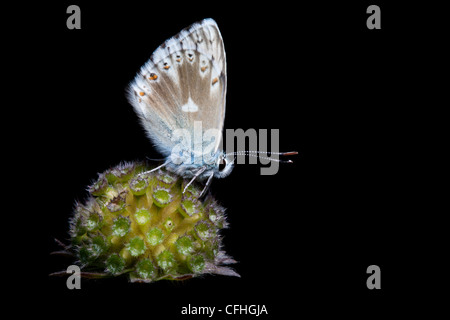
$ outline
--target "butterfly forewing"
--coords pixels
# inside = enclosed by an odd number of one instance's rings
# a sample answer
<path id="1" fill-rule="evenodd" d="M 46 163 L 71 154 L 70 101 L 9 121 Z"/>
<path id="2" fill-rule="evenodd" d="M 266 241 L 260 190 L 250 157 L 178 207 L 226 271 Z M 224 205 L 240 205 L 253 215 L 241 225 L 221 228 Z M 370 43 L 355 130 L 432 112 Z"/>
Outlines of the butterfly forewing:
<path id="1" fill-rule="evenodd" d="M 175 36 L 169 39 L 154 52 L 149 60 L 141 69 L 129 88 L 129 99 L 138 115 L 148 135 L 160 152 L 168 157 L 177 141 L 174 136 L 174 132 L 178 129 L 185 129 L 193 137 L 195 124 L 200 122 L 202 131 L 205 132 L 209 129 L 214 129 L 216 133 L 214 137 L 214 152 L 218 150 L 222 133 L 225 110 L 226 82 L 226 63 L 224 47 L 220 32 L 215 22 L 210 19 L 206 19 L 183 30 Z M 185 148 L 190 149 L 192 145 Z"/>

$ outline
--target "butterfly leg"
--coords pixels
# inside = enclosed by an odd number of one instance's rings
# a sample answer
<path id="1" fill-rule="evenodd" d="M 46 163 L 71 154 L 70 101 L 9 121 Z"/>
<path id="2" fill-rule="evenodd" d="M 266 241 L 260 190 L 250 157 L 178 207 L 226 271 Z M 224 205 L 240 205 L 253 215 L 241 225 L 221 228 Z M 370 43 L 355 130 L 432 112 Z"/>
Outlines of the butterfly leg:
<path id="1" fill-rule="evenodd" d="M 155 171 L 167 165 L 167 162 L 166 162 L 161 165 L 155 168 L 148 171 L 143 172 L 139 174 L 139 176 L 147 174 Z"/>
<path id="2" fill-rule="evenodd" d="M 209 189 L 209 185 L 211 184 L 213 176 L 214 176 L 214 173 L 212 173 L 209 177 L 199 197 L 199 198 L 203 196 L 205 192 Z"/>
<path id="3" fill-rule="evenodd" d="M 201 167 L 195 174 L 194 176 L 185 187 L 183 191 L 184 194 L 186 190 L 191 183 L 193 183 L 194 180 L 201 174 L 206 170 L 206 167 Z"/>

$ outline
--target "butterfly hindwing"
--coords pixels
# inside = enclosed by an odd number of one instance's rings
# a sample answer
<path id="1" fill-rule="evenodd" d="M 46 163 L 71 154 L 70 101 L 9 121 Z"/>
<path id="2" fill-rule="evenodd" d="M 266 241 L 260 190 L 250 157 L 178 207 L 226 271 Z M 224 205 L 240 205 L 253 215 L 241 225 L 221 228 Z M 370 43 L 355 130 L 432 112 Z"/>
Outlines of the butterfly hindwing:
<path id="1" fill-rule="evenodd" d="M 185 29 L 165 42 L 154 52 L 149 60 L 141 69 L 129 87 L 129 99 L 140 119 L 149 137 L 164 156 L 169 156 L 176 141 L 174 131 L 178 129 L 185 129 L 193 137 L 194 123 L 200 120 L 203 133 L 209 129 L 215 129 L 217 133 L 214 139 L 214 152 L 219 148 L 225 113 L 226 77 L 226 61 L 224 47 L 221 35 L 216 23 L 211 19 L 206 19 Z"/>

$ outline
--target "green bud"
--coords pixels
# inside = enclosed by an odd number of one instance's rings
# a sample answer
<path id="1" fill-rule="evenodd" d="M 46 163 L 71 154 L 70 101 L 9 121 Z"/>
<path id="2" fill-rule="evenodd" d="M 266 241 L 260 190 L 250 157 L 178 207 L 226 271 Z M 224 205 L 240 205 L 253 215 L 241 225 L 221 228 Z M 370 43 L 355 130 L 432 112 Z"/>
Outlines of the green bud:
<path id="1" fill-rule="evenodd" d="M 136 266 L 136 271 L 140 278 L 145 279 L 150 279 L 154 277 L 155 277 L 156 273 L 154 266 L 150 259 L 144 259 L 140 261 L 139 261 Z"/>
<path id="2" fill-rule="evenodd" d="M 134 172 L 135 166 L 133 163 L 123 163 L 118 166 L 112 169 L 111 172 L 115 177 L 117 181 L 125 181 L 129 180 Z"/>
<path id="3" fill-rule="evenodd" d="M 202 189 L 198 187 L 198 185 L 194 183 L 191 183 L 187 188 L 185 194 L 189 194 L 196 198 L 197 198 L 200 196 Z M 181 189 L 184 190 L 187 184 L 188 182 L 189 184 L 189 180 L 183 180 L 182 184 Z"/>
<path id="4" fill-rule="evenodd" d="M 108 186 L 108 182 L 105 176 L 106 175 L 100 174 L 96 182 L 89 187 L 88 190 L 92 195 L 98 196 L 103 195 L 106 191 Z"/>
<path id="5" fill-rule="evenodd" d="M 129 231 L 130 227 L 130 220 L 127 218 L 120 216 L 119 217 L 115 219 L 112 227 L 113 235 L 115 235 L 121 237 L 125 236 Z"/>
<path id="6" fill-rule="evenodd" d="M 217 227 L 221 229 L 222 228 L 226 228 L 227 226 L 226 222 L 225 221 L 224 209 L 219 206 L 216 203 L 215 205 L 211 205 L 205 210 L 208 214 L 208 217 L 211 222 Z"/>
<path id="7" fill-rule="evenodd" d="M 125 197 L 121 195 L 115 197 L 114 198 L 107 202 L 106 206 L 108 210 L 112 213 L 118 214 L 123 212 L 125 208 L 126 204 L 125 201 Z"/>
<path id="8" fill-rule="evenodd" d="M 213 228 L 212 224 L 206 221 L 199 221 L 196 225 L 194 229 L 198 238 L 204 241 L 205 241 L 215 236 L 216 234 L 215 230 Z"/>
<path id="9" fill-rule="evenodd" d="M 145 194 L 146 190 L 148 186 L 148 179 L 144 177 L 138 176 L 137 177 L 131 180 L 130 179 L 129 185 L 130 189 L 133 194 L 137 196 Z"/>
<path id="10" fill-rule="evenodd" d="M 167 218 L 165 222 L 164 221 L 164 226 L 167 232 L 171 232 L 174 228 L 175 226 L 172 219 L 171 218 Z"/>
<path id="11" fill-rule="evenodd" d="M 203 251 L 205 255 L 205 259 L 206 258 L 213 261 L 218 254 L 220 250 L 220 248 L 219 241 L 215 238 L 209 240 L 204 243 Z"/>
<path id="12" fill-rule="evenodd" d="M 140 208 L 139 210 L 138 208 L 134 214 L 134 215 L 136 222 L 140 225 L 144 225 L 150 221 L 150 211 L 144 208 Z"/>
<path id="13" fill-rule="evenodd" d="M 162 230 L 156 227 L 149 230 L 146 235 L 147 241 L 151 246 L 155 246 L 163 242 L 164 235 L 162 231 Z"/>
<path id="14" fill-rule="evenodd" d="M 86 229 L 91 232 L 100 228 L 101 226 L 102 217 L 97 213 L 96 212 L 92 212 L 89 216 L 85 223 Z"/>
<path id="15" fill-rule="evenodd" d="M 84 246 L 79 248 L 78 255 L 81 263 L 83 264 L 87 264 L 91 261 L 92 257 L 91 253 L 88 248 L 89 247 Z"/>
<path id="16" fill-rule="evenodd" d="M 189 257 L 189 258 L 187 263 L 190 270 L 194 273 L 201 273 L 203 270 L 205 266 L 205 261 L 203 256 L 201 255 L 196 255 Z"/>
<path id="17" fill-rule="evenodd" d="M 167 171 L 159 170 L 157 174 L 156 175 L 157 180 L 167 187 L 172 187 L 178 179 L 175 174 L 170 173 Z"/>
<path id="18" fill-rule="evenodd" d="M 71 230 L 72 237 L 78 237 L 84 235 L 87 231 L 87 229 L 82 220 L 81 216 L 79 216 L 72 221 Z"/>
<path id="19" fill-rule="evenodd" d="M 113 253 L 115 254 L 110 255 L 106 262 L 106 267 L 107 271 L 113 274 L 121 273 L 120 272 L 124 270 L 125 264 L 125 260 L 117 254 Z"/>
<path id="20" fill-rule="evenodd" d="M 179 208 L 179 212 L 185 217 L 190 217 L 195 214 L 199 212 L 198 204 L 197 203 L 192 196 L 185 194 L 184 193 L 181 204 Z"/>
<path id="21" fill-rule="evenodd" d="M 136 237 L 132 239 L 129 242 L 126 247 L 129 251 L 131 255 L 131 256 L 136 257 L 143 254 L 147 248 L 146 247 L 144 242 L 140 237 Z"/>
<path id="22" fill-rule="evenodd" d="M 178 252 L 183 255 L 187 255 L 193 252 L 194 250 L 193 242 L 191 238 L 188 236 L 184 236 L 179 238 L 178 238 L 175 244 Z"/>
<path id="23" fill-rule="evenodd" d="M 167 272 L 174 269 L 176 266 L 175 258 L 171 252 L 167 250 L 162 251 L 157 257 L 157 262 L 158 266 L 166 272 Z"/>
<path id="24" fill-rule="evenodd" d="M 108 247 L 105 240 L 103 236 L 99 235 L 92 237 L 91 242 L 87 246 L 88 253 L 85 257 L 89 260 L 94 260 L 106 251 Z"/>
<path id="25" fill-rule="evenodd" d="M 159 207 L 164 207 L 168 205 L 173 199 L 174 197 L 169 188 L 162 186 L 164 185 L 159 184 L 154 187 L 153 194 L 154 203 Z"/>

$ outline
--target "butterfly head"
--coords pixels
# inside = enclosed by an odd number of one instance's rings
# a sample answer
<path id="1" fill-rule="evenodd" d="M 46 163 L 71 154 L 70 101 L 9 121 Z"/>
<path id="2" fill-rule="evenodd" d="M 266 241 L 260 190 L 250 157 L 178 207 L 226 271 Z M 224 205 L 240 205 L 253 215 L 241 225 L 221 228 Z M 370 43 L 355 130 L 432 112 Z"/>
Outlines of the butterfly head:
<path id="1" fill-rule="evenodd" d="M 235 159 L 233 155 L 224 153 L 225 152 L 221 152 L 217 158 L 217 160 L 214 169 L 214 176 L 218 178 L 223 178 L 229 175 L 231 172 L 234 166 L 234 161 Z"/>

